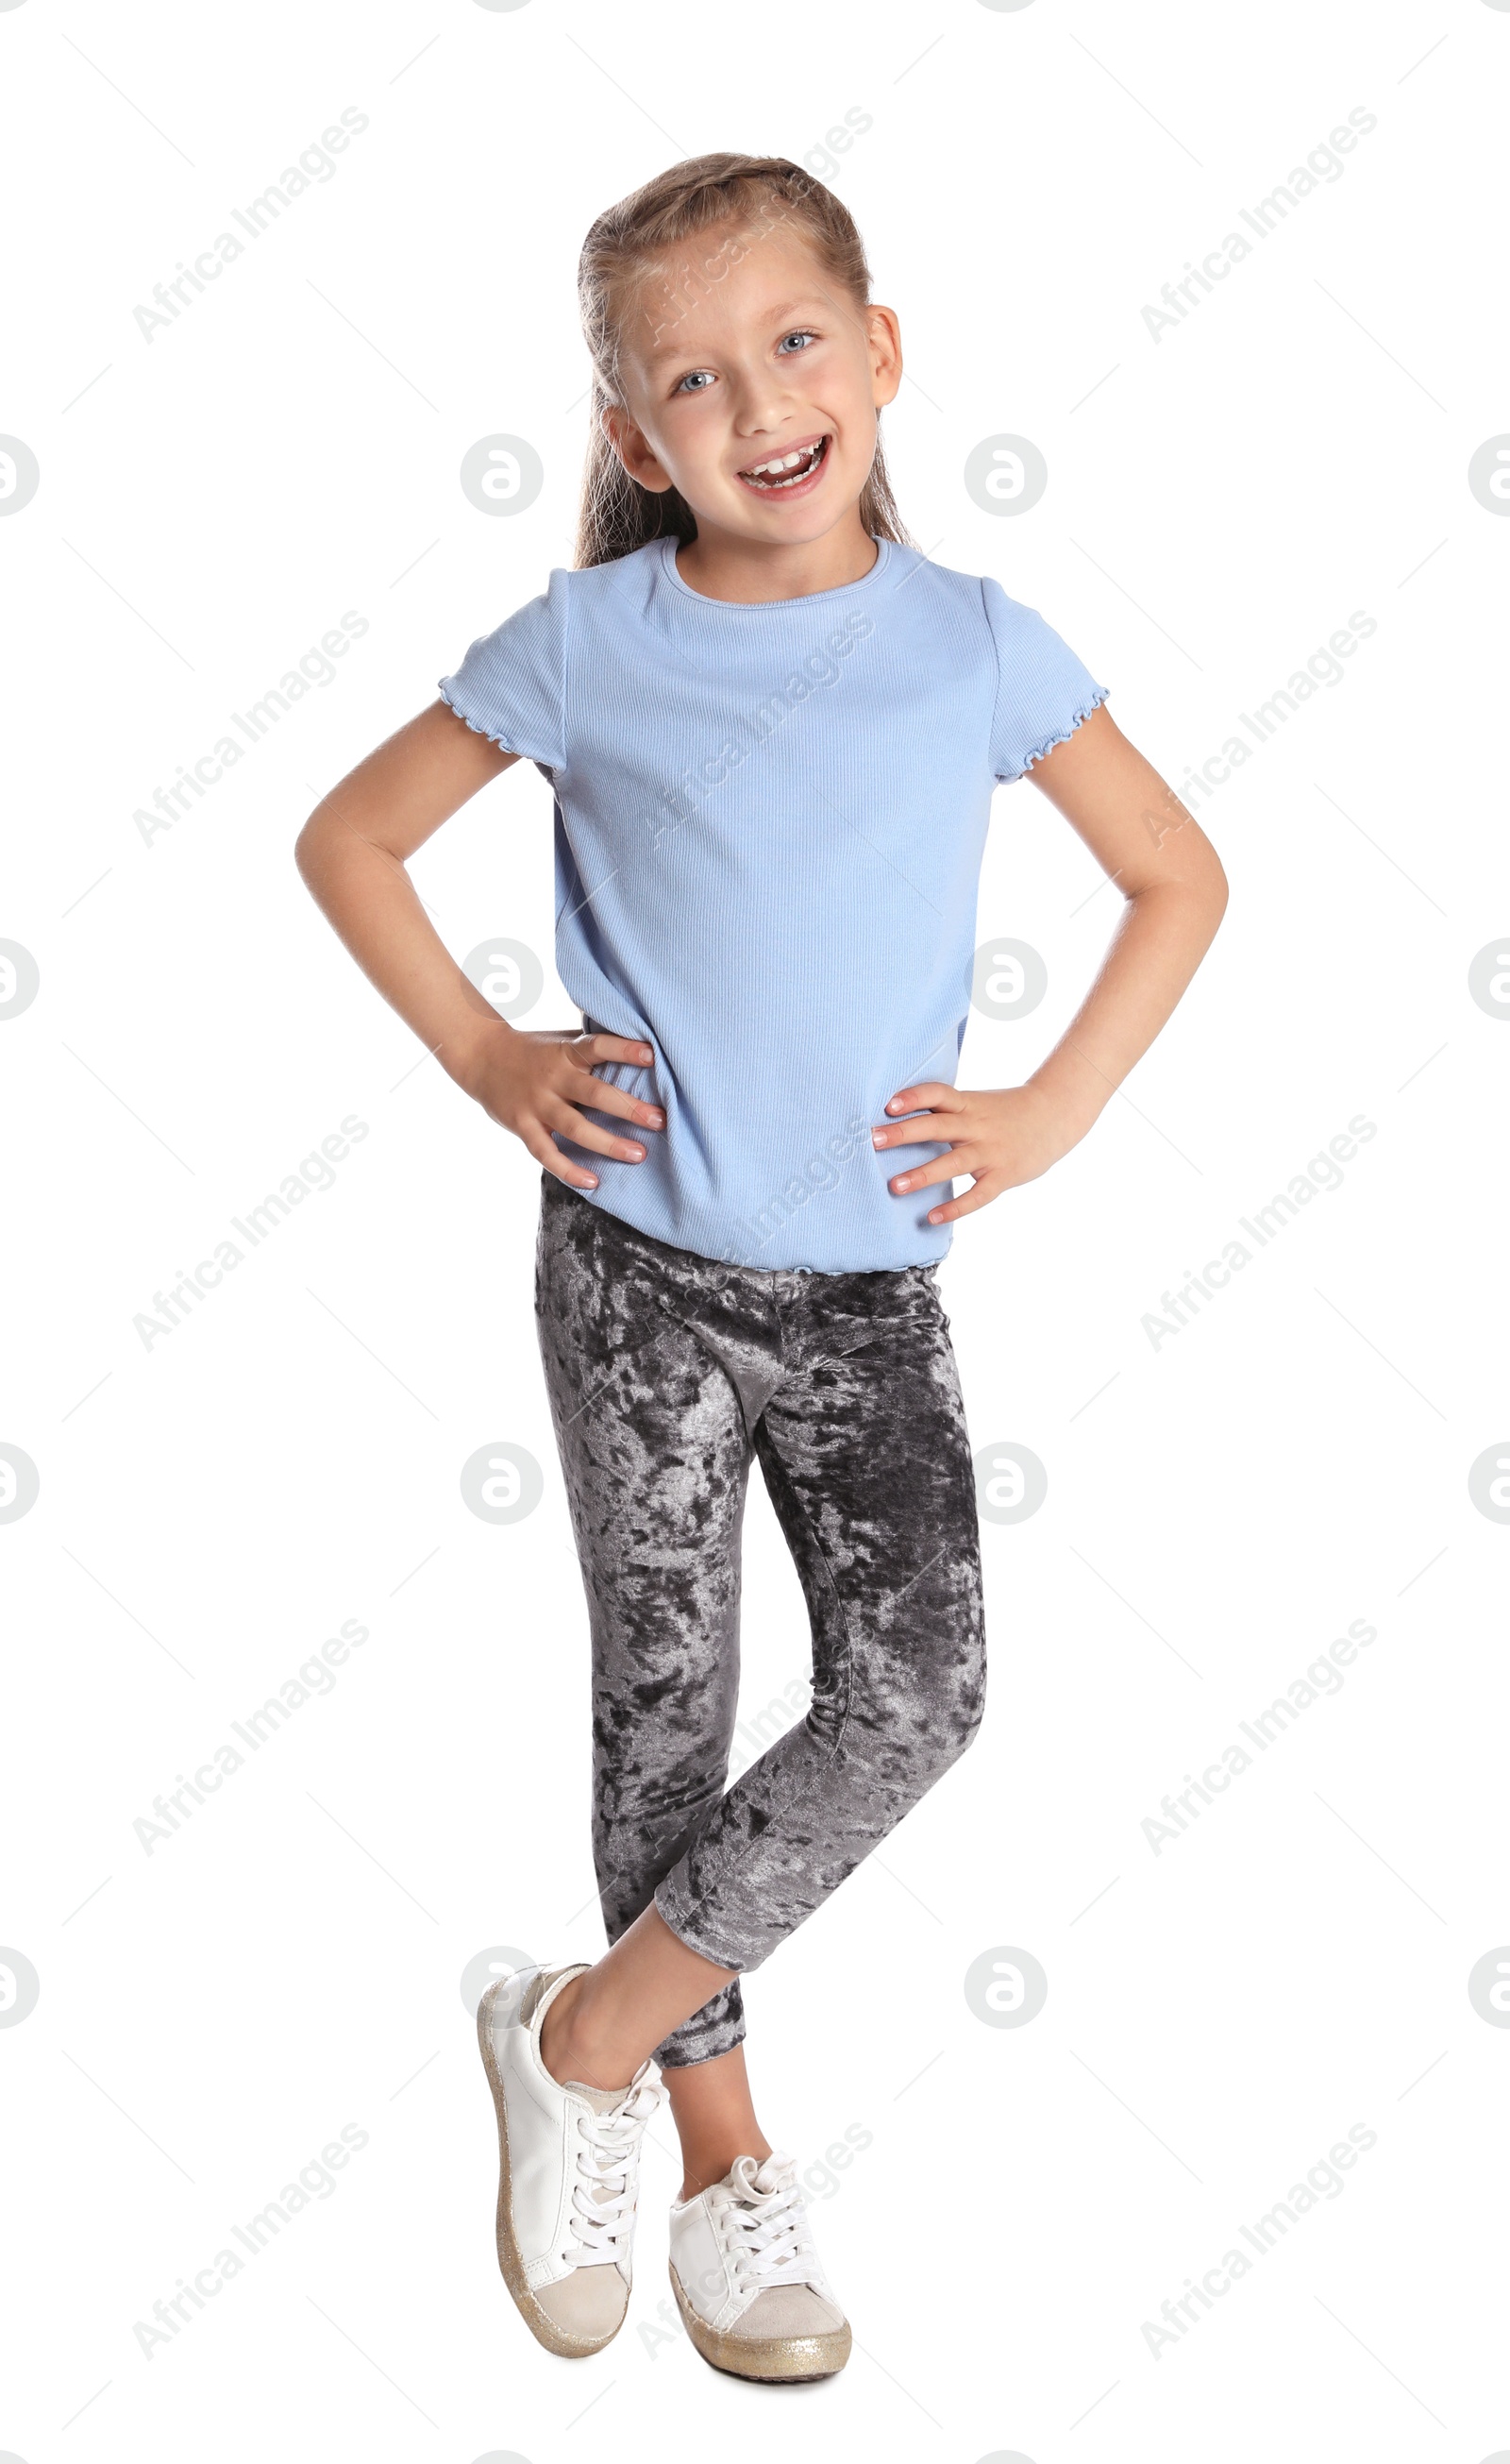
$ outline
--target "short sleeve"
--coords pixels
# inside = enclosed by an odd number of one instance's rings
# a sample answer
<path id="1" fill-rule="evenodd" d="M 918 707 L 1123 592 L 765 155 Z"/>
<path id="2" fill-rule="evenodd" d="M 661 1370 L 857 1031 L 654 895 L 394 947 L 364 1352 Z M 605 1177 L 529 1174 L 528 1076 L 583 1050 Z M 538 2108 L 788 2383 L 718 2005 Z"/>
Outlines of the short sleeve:
<path id="1" fill-rule="evenodd" d="M 1061 637 L 1036 611 L 1009 598 L 994 579 L 984 578 L 981 585 L 987 618 L 995 640 L 998 680 L 992 725 L 991 768 L 997 781 L 1007 782 L 1021 777 L 1031 764 L 1067 737 L 1089 713 L 1105 699 L 1108 688 L 1099 683 Z"/>
<path id="2" fill-rule="evenodd" d="M 569 574 L 563 569 L 553 571 L 547 591 L 516 610 L 491 633 L 472 642 L 457 671 L 438 682 L 442 698 L 469 726 L 501 747 L 535 762 L 549 775 L 566 766 L 565 715 L 565 666 Z"/>

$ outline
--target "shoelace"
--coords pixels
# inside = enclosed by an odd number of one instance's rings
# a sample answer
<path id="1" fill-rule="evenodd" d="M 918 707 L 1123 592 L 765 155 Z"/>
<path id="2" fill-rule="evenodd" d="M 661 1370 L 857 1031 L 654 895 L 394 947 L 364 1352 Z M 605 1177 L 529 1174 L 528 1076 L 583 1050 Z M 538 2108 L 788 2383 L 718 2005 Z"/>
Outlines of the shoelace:
<path id="1" fill-rule="evenodd" d="M 637 2085 L 620 2103 L 603 2114 L 587 2109 L 578 2117 L 579 2145 L 569 2223 L 577 2244 L 572 2254 L 575 2265 L 611 2264 L 627 2254 L 627 2239 L 636 2211 L 639 2152 L 643 2131 L 661 2101 L 663 2090 L 647 2079 Z"/>
<path id="2" fill-rule="evenodd" d="M 733 2171 L 742 2192 L 723 2202 L 723 2213 L 733 2237 L 733 2273 L 737 2291 L 760 2291 L 773 2284 L 807 2284 L 816 2260 L 802 2191 L 794 2172 L 777 2174 L 774 2188 L 761 2191 L 755 2184 L 755 2163 L 746 2157 L 737 2161 Z"/>

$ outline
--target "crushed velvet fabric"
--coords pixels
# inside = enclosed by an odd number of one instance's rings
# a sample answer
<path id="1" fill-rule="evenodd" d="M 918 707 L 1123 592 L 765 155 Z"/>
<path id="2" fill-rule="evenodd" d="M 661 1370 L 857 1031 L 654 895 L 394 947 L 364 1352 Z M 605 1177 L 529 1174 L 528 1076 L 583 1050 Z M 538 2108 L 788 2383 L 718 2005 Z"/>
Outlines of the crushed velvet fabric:
<path id="1" fill-rule="evenodd" d="M 961 1753 L 980 1724 L 985 1689 L 984 1628 L 974 1470 L 955 1363 L 932 1265 L 836 1273 L 734 1266 L 657 1242 L 543 1172 L 535 1299 L 542 1360 L 589 1612 L 592 1659 L 593 1847 L 605 1927 L 614 1941 L 653 1898 L 668 1927 L 701 1955 L 734 1971 L 754 1968 L 826 1899 Z M 809 1711 L 727 1787 L 739 1674 L 740 1534 L 752 1455 L 756 1459 L 808 1603 L 813 1643 Z M 684 2065 L 729 2052 L 745 2033 L 737 1980 L 674 2031 L 656 2051 L 663 2066 Z"/>

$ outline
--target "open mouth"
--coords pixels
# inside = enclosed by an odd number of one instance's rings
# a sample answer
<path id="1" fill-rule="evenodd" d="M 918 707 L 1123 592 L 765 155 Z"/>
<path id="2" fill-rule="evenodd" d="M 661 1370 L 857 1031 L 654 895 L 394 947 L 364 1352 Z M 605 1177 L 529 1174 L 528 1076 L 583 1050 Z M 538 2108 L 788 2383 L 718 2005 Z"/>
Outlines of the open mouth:
<path id="1" fill-rule="evenodd" d="M 825 460 L 830 439 L 826 434 L 810 445 L 769 458 L 737 473 L 741 481 L 758 494 L 793 493 L 817 476 Z"/>

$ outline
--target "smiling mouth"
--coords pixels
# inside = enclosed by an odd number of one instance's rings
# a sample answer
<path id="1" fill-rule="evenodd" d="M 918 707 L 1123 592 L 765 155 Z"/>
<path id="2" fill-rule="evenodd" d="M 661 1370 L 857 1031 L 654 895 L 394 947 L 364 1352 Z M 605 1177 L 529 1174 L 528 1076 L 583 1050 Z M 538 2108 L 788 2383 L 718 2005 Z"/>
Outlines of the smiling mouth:
<path id="1" fill-rule="evenodd" d="M 737 473 L 741 481 L 760 493 L 778 493 L 796 488 L 814 476 L 825 460 L 830 439 L 825 434 L 813 445 L 786 454 L 773 457 Z"/>

